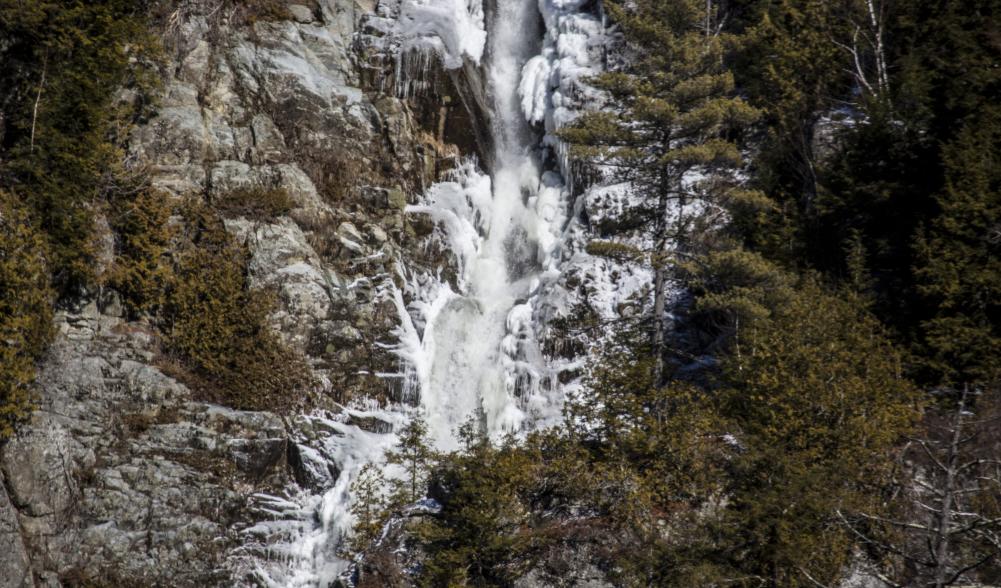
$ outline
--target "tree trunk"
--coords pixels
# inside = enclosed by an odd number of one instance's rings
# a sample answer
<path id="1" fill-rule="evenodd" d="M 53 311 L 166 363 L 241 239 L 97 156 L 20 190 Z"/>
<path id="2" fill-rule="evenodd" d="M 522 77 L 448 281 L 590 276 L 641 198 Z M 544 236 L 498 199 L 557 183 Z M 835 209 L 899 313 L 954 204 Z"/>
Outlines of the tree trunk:
<path id="1" fill-rule="evenodd" d="M 655 269 L 654 296 L 654 330 L 652 340 L 652 350 L 655 358 L 654 375 L 654 384 L 659 387 L 662 383 L 664 376 L 664 337 L 666 326 L 664 318 L 666 307 L 666 269 L 663 263 L 659 262 Z"/>
<path id="2" fill-rule="evenodd" d="M 667 271 L 666 262 L 668 244 L 670 191 L 672 180 L 669 166 L 663 166 L 659 171 L 659 208 L 657 216 L 653 265 L 655 270 L 652 346 L 652 352 L 655 360 L 653 379 L 654 385 L 659 387 L 663 383 L 665 374 L 664 356 L 667 322 L 665 318 L 666 304 Z M 663 144 L 670 145 L 670 138 L 663 138 Z"/>
<path id="3" fill-rule="evenodd" d="M 934 584 L 935 588 L 944 588 L 947 584 L 949 576 L 949 560 L 950 536 L 952 522 L 960 444 L 962 436 L 963 416 L 967 392 L 964 387 L 959 403 L 953 427 L 947 458 L 941 508 L 937 514 L 936 544 L 934 552 L 935 566 Z"/>
<path id="4" fill-rule="evenodd" d="M 30 136 L 30 152 L 34 153 L 35 147 L 36 129 L 39 107 L 42 94 L 46 82 L 48 53 L 47 50 L 45 55 L 43 58 L 43 67 L 41 75 L 41 78 L 34 103 L 31 127 Z"/>

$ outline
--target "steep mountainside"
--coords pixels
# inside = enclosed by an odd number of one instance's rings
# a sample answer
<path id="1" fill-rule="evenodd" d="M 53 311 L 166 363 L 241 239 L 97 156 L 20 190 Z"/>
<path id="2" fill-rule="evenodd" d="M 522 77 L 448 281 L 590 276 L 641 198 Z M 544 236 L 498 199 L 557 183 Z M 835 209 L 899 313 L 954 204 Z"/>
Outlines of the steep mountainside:
<path id="1" fill-rule="evenodd" d="M 341 0 L 289 5 L 275 17 L 247 20 L 239 6 L 209 0 L 174 3 L 153 30 L 164 46 L 155 116 L 132 131 L 127 146 L 128 166 L 146 175 L 163 200 L 197 197 L 225 216 L 226 230 L 249 249 L 252 287 L 274 289 L 279 303 L 269 320 L 284 342 L 305 353 L 321 385 L 308 401 L 311 408 L 344 418 L 336 403 L 359 397 L 385 398 L 399 388 L 375 373 L 397 371 L 397 359 L 376 344 L 389 342 L 398 317 L 391 300 L 380 294 L 404 248 L 414 246 L 417 226 L 404 216 L 406 201 L 450 166 L 457 149 L 445 143 L 444 136 L 474 145 L 461 107 L 434 93 L 423 101 L 399 99 L 393 90 L 393 60 L 365 54 L 356 34 L 374 6 Z M 298 487 L 319 492 L 337 477 L 336 465 L 308 445 L 331 432 L 297 416 L 232 410 L 205 403 L 173 374 L 154 327 L 146 320 L 129 320 L 119 293 L 106 286 L 67 302 L 56 314 L 56 338 L 40 369 L 38 407 L 29 423 L 2 449 L 0 507 L 3 525 L 2 587 L 70 584 L 191 586 L 226 585 L 242 580 L 254 565 L 238 561 L 254 541 L 244 530 L 271 516 L 254 497 Z M 277 218 L 250 218 L 221 204 L 234 190 L 263 188 L 288 192 L 291 209 Z M 99 260 L 104 269 L 113 264 L 112 236 L 106 230 Z M 360 419 L 359 426 L 379 430 L 380 421 Z"/>
<path id="2" fill-rule="evenodd" d="M 1001 583 L 1001 126 L 1001 0 L 108 0 L 0 0 L 0 588 L 202 587 L 371 588 L 384 586 L 830 588 L 988 586 Z"/>

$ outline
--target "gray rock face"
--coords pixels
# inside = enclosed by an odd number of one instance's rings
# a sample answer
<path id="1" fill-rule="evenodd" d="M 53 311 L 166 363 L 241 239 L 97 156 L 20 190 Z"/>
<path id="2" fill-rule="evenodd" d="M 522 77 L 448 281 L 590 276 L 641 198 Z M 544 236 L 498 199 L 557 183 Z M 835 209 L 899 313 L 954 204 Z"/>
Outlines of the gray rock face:
<path id="1" fill-rule="evenodd" d="M 582 549 L 577 546 L 568 546 L 561 549 L 555 549 L 556 553 L 550 553 L 544 562 L 531 570 L 513 583 L 513 588 L 613 588 L 614 584 L 608 581 L 606 574 L 599 569 L 592 563 L 591 556 L 588 549 Z"/>
<path id="2" fill-rule="evenodd" d="M 377 295 L 379 284 L 389 280 L 405 234 L 406 192 L 431 181 L 434 168 L 409 108 L 399 100 L 363 90 L 352 42 L 361 12 L 352 0 L 325 0 L 288 5 L 289 21 L 241 23 L 209 0 L 182 1 L 162 36 L 170 60 L 156 117 L 132 134 L 128 159 L 149 170 L 151 183 L 169 198 L 198 197 L 210 204 L 234 189 L 256 187 L 286 190 L 294 206 L 291 216 L 266 220 L 226 219 L 227 229 L 250 249 L 252 284 L 277 290 L 279 303 L 271 323 L 285 341 L 305 352 L 329 395 L 340 401 L 355 395 L 387 392 L 387 384 L 370 374 L 394 368 L 386 352 L 375 345 L 395 323 L 395 310 Z M 147 324 L 125 322 L 117 294 L 107 291 L 57 315 L 57 338 L 40 371 L 39 410 L 0 453 L 0 588 L 25 588 L 88 581 L 104 585 L 225 586 L 254 582 L 232 559 L 243 543 L 242 531 L 268 515 L 255 510 L 254 494 L 330 488 L 339 474 L 326 457 L 302 443 L 310 436 L 273 414 L 236 411 L 195 401 L 190 390 L 159 368 L 156 335 Z M 101 268 L 112 264 L 113 243 L 109 237 Z"/>
<path id="3" fill-rule="evenodd" d="M 0 588 L 29 588 L 33 586 L 30 562 L 22 539 L 20 526 L 16 510 L 10 501 L 5 488 L 5 480 L 0 472 L 0 572 Z"/>
<path id="4" fill-rule="evenodd" d="M 183 3 L 164 40 L 176 65 L 166 79 L 157 117 L 133 133 L 129 158 L 151 169 L 151 183 L 170 197 L 199 196 L 211 204 L 236 189 L 255 187 L 285 190 L 295 207 L 287 218 L 265 219 L 228 218 L 226 227 L 252 251 L 251 272 L 254 285 L 276 289 L 281 304 L 272 321 L 286 342 L 307 353 L 330 394 L 340 402 L 357 395 L 386 394 L 387 383 L 369 374 L 395 370 L 395 361 L 375 344 L 386 339 L 397 318 L 391 304 L 376 295 L 380 285 L 390 279 L 408 236 L 404 211 L 408 193 L 433 181 L 441 145 L 420 127 L 409 105 L 382 92 L 363 56 L 355 53 L 354 37 L 365 11 L 353 0 L 329 0 L 288 4 L 289 21 L 237 23 L 212 2 L 194 0 Z"/>
<path id="5" fill-rule="evenodd" d="M 41 404 L 30 424 L 1 449 L 0 464 L 5 491 L 0 492 L 0 527 L 4 570 L 11 569 L 19 579 L 3 586 L 33 586 L 31 574 L 61 580 L 84 579 L 113 585 L 141 580 L 156 585 L 203 586 L 222 577 L 228 548 L 239 543 L 239 528 L 252 521 L 243 507 L 251 490 L 287 484 L 284 454 L 288 435 L 280 419 L 272 414 L 235 411 L 192 401 L 190 391 L 153 365 L 153 340 L 143 326 L 101 313 L 94 302 L 80 309 L 59 313 L 60 334 L 40 374 Z"/>
<path id="6" fill-rule="evenodd" d="M 316 401 L 330 410 L 353 397 L 385 398 L 394 392 L 376 373 L 396 371 L 396 360 L 381 346 L 397 321 L 395 306 L 381 294 L 415 233 L 403 214 L 410 194 L 430 184 L 456 150 L 437 136 L 440 120 L 423 120 L 419 113 L 439 110 L 388 96 L 381 89 L 379 65 L 355 49 L 355 33 L 372 3 L 349 0 L 319 0 L 289 4 L 287 21 L 244 23 L 214 0 L 180 0 L 161 35 L 168 60 L 155 118 L 135 130 L 128 145 L 128 162 L 148 171 L 152 185 L 167 198 L 195 197 L 211 205 L 232 191 L 249 187 L 285 190 L 294 207 L 288 216 L 270 219 L 226 218 L 226 229 L 251 251 L 251 284 L 276 291 L 279 304 L 270 322 L 284 341 L 304 352 L 325 390 Z M 282 419 L 273 414 L 236 411 L 199 402 L 159 359 L 156 334 L 148 324 L 126 321 L 118 294 L 106 290 L 56 315 L 57 338 L 40 370 L 38 411 L 0 453 L 0 588 L 70 585 L 88 581 L 99 585 L 206 586 L 255 585 L 253 558 L 269 553 L 248 553 L 246 537 L 270 514 L 260 508 L 261 496 L 285 496 L 303 489 L 316 493 L 334 485 L 340 472 L 320 450 L 309 418 Z M 113 264 L 114 242 L 106 219 L 101 218 L 101 273 Z M 388 424 L 373 420 L 359 425 L 382 431 Z"/>

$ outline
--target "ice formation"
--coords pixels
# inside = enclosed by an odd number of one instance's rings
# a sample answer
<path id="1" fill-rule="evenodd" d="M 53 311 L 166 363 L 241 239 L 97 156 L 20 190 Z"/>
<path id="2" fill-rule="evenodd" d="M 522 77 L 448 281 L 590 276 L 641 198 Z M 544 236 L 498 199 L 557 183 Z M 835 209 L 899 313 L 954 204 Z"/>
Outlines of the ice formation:
<path id="1" fill-rule="evenodd" d="M 520 431 L 528 424 L 542 422 L 559 414 L 560 406 L 551 372 L 544 362 L 535 331 L 534 305 L 547 280 L 555 278 L 561 232 L 566 220 L 566 193 L 559 174 L 543 171 L 538 135 L 522 112 L 521 88 L 525 64 L 539 51 L 540 42 L 524 33 L 538 28 L 539 13 L 528 0 L 498 2 L 489 39 L 488 83 L 493 103 L 493 135 L 496 159 L 492 178 L 468 162 L 454 172 L 452 180 L 432 187 L 409 213 L 430 215 L 437 223 L 437 237 L 455 254 L 458 267 L 457 291 L 435 279 L 409 280 L 405 294 L 413 302 L 404 306 L 402 293 L 396 300 L 401 319 L 398 353 L 407 361 L 407 369 L 436 444 L 444 450 L 457 448 L 456 429 L 468 419 L 478 415 L 485 430 L 493 436 Z"/>
<path id="2" fill-rule="evenodd" d="M 458 69 L 466 59 L 479 66 L 483 58 L 488 34 L 484 27 L 484 12 L 482 0 L 390 0 L 379 3 L 377 16 L 369 20 L 368 24 L 384 36 L 385 40 L 398 55 L 417 53 L 426 58 L 436 58 L 447 69 Z"/>
<path id="3" fill-rule="evenodd" d="M 569 295 L 559 285 L 565 268 L 592 265 L 583 249 L 587 231 L 574 219 L 588 198 L 573 203 L 564 179 L 567 169 L 554 131 L 572 119 L 575 106 L 588 95 L 580 82 L 600 68 L 600 51 L 595 40 L 602 31 L 600 18 L 582 10 L 583 0 L 498 0 L 486 32 L 481 0 L 406 0 L 380 12 L 376 27 L 392 38 L 393 50 L 439 59 L 446 69 L 472 62 L 483 66 L 491 102 L 495 159 L 491 176 L 468 160 L 454 170 L 450 178 L 431 187 L 407 213 L 432 217 L 436 228 L 432 238 L 453 254 L 457 273 L 452 284 L 439 274 L 399 266 L 403 288 L 387 283 L 383 293 L 394 302 L 400 321 L 391 346 L 403 365 L 404 397 L 413 403 L 380 410 L 370 406 L 367 413 L 399 428 L 417 410 L 425 417 L 433 443 L 443 451 L 457 448 L 457 428 L 473 417 L 491 437 L 547 426 L 560 420 L 564 392 L 556 376 L 565 366 L 546 360 L 540 342 L 547 319 L 565 310 Z M 350 485 L 365 463 L 383 464 L 383 451 L 397 442 L 394 434 L 370 433 L 350 424 L 343 415 L 337 418 L 315 417 L 331 432 L 319 453 L 338 467 L 339 475 L 325 495 L 292 502 L 264 497 L 261 502 L 273 510 L 281 533 L 281 513 L 315 512 L 317 524 L 283 531 L 299 538 L 274 551 L 289 564 L 282 570 L 261 571 L 261 578 L 277 587 L 327 587 L 350 568 L 337 549 L 352 527 Z M 604 287 L 616 298 L 610 280 Z"/>

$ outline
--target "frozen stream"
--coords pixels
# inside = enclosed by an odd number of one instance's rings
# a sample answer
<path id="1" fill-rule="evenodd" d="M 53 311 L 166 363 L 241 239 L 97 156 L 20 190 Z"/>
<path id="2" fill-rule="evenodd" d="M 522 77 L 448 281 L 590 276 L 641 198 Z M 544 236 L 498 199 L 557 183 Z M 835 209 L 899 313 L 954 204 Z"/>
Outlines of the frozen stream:
<path id="1" fill-rule="evenodd" d="M 552 388 L 535 336 L 533 298 L 539 293 L 559 229 L 562 182 L 555 173 L 542 173 L 538 146 L 541 138 L 525 120 L 519 90 L 524 65 L 540 51 L 540 16 L 534 0 L 500 0 L 492 20 L 486 66 L 493 109 L 493 137 L 496 156 L 493 177 L 487 176 L 470 163 L 457 170 L 453 181 L 432 186 L 421 204 L 409 207 L 410 214 L 428 214 L 438 221 L 440 239 L 456 253 L 459 269 L 458 292 L 436 279 L 423 287 L 414 280 L 407 294 L 419 301 L 408 310 L 398 298 L 402 321 L 399 352 L 411 364 L 412 376 L 408 383 L 417 393 L 434 440 L 441 449 L 455 449 L 455 429 L 472 416 L 478 414 L 486 430 L 494 435 L 521 430 L 527 420 L 539 418 L 552 403 L 545 393 Z"/>
<path id="2" fill-rule="evenodd" d="M 375 417 L 399 429 L 417 411 L 427 421 L 432 441 L 441 451 L 457 449 L 457 428 L 473 417 L 492 438 L 545 426 L 560 420 L 563 397 L 554 368 L 543 358 L 538 337 L 547 317 L 561 304 L 557 285 L 561 267 L 569 259 L 567 241 L 581 232 L 570 219 L 568 191 L 556 164 L 560 147 L 550 133 L 572 115 L 568 93 L 580 77 L 591 73 L 587 42 L 602 29 L 594 15 L 578 13 L 583 0 L 497 0 L 493 14 L 485 15 L 480 0 L 402 0 L 394 19 L 383 19 L 387 34 L 395 36 L 400 50 L 434 54 L 447 69 L 474 62 L 484 69 L 492 111 L 493 173 L 487 176 L 473 161 L 466 161 L 445 181 L 432 186 L 407 213 L 433 217 L 436 227 L 432 238 L 453 255 L 458 272 L 451 284 L 438 271 L 427 273 L 400 266 L 403 289 L 387 283 L 384 293 L 395 301 L 400 321 L 392 347 L 403 365 L 404 395 L 411 403 L 389 408 L 353 407 L 346 412 L 357 417 Z M 345 421 L 314 418 L 314 424 L 331 431 L 318 452 L 341 472 L 328 492 L 295 502 L 268 496 L 259 497 L 266 510 L 302 520 L 290 531 L 281 531 L 280 521 L 262 528 L 295 535 L 294 541 L 268 548 L 284 564 L 257 574 L 274 587 L 327 587 L 351 568 L 338 549 L 353 526 L 351 484 L 366 463 L 382 464 L 386 476 L 399 474 L 384 464 L 384 451 L 394 445 L 397 436 L 366 431 Z"/>

